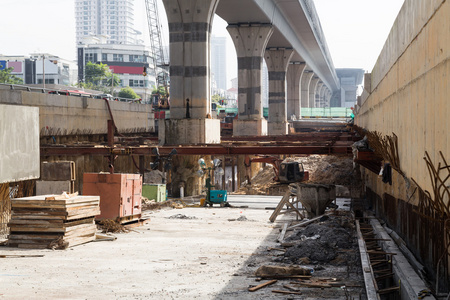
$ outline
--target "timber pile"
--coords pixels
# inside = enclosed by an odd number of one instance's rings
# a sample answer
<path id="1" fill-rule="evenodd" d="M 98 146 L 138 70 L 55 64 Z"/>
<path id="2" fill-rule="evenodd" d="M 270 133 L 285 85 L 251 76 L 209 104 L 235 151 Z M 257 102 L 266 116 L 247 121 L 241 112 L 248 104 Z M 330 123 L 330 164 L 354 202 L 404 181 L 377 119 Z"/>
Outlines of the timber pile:
<path id="1" fill-rule="evenodd" d="M 71 195 L 45 195 L 21 198 L 11 199 L 11 219 L 8 225 L 10 228 L 10 233 L 8 239 L 8 245 L 23 248 L 29 248 L 33 249 L 42 248 L 63 249 L 95 240 L 96 229 L 95 220 L 95 216 L 100 214 L 100 209 L 99 204 L 100 200 L 100 196 L 80 196 L 76 193 Z"/>

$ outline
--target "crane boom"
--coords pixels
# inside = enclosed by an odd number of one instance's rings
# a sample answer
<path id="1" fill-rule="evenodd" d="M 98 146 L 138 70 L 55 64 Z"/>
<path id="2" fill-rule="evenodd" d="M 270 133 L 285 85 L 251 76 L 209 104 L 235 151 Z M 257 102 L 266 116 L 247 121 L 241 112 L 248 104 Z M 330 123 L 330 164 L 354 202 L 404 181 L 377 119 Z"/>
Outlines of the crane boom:
<path id="1" fill-rule="evenodd" d="M 149 32 L 150 37 L 151 49 L 153 56 L 154 64 L 153 62 L 154 72 L 158 87 L 162 85 L 167 89 L 167 72 L 165 71 L 158 73 L 158 67 L 163 68 L 167 66 L 165 61 L 164 52 L 162 44 L 161 33 L 161 27 L 158 13 L 157 0 L 145 0 L 146 9 L 147 13 L 147 17 Z"/>

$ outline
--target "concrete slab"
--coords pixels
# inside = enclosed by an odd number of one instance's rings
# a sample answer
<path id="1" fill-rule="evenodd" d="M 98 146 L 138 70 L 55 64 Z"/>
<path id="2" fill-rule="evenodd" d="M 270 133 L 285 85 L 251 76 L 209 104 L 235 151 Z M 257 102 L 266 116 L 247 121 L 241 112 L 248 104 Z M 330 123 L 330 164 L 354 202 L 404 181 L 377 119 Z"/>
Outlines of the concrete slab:
<path id="1" fill-rule="evenodd" d="M 30 107 L 11 105 L 0 105 L 0 183 L 21 181 L 39 178 L 40 174 L 40 167 L 39 163 L 40 159 L 39 144 L 39 108 L 35 107 Z"/>

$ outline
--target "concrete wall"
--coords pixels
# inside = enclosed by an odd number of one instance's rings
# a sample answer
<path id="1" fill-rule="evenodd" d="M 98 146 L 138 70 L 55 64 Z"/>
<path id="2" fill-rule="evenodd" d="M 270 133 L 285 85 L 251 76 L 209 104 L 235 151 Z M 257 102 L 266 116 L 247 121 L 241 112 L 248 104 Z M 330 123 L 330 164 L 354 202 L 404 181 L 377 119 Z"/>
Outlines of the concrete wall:
<path id="1" fill-rule="evenodd" d="M 399 152 L 401 168 L 407 177 L 413 177 L 421 187 L 430 190 L 431 186 L 423 156 L 427 150 L 433 161 L 437 164 L 439 150 L 450 160 L 450 117 L 450 102 L 448 98 L 450 91 L 450 1 L 438 0 L 423 1 L 419 0 L 407 0 L 401 10 L 384 47 L 372 72 L 370 93 L 363 103 L 356 117 L 356 124 L 366 129 L 379 131 L 384 135 L 390 135 L 394 132 L 399 138 Z"/>
<path id="2" fill-rule="evenodd" d="M 362 102 L 355 120 L 357 125 L 371 131 L 377 131 L 384 135 L 397 134 L 400 168 L 405 176 L 393 171 L 393 185 L 383 183 L 377 175 L 367 170 L 363 170 L 363 177 L 369 202 L 377 214 L 386 221 L 389 226 L 398 232 L 411 250 L 425 266 L 432 281 L 436 272 L 435 268 L 442 254 L 442 243 L 445 234 L 443 223 L 430 213 L 426 216 L 417 213 L 419 200 L 417 190 L 414 194 L 415 185 L 410 178 L 415 179 L 420 187 L 433 193 L 430 178 L 424 158 L 426 150 L 435 166 L 440 162 L 439 151 L 450 161 L 450 100 L 450 2 L 443 0 L 406 0 L 399 14 L 376 64 L 370 76 L 364 76 L 371 82 L 366 82 Z M 444 282 L 440 275 L 440 287 L 449 286 L 449 282 Z"/>
<path id="3" fill-rule="evenodd" d="M 40 174 L 39 139 L 38 121 L 39 119 L 39 108 L 8 105 L 4 105 L 0 104 L 0 183 L 10 182 L 14 182 L 39 178 Z"/>
<path id="4" fill-rule="evenodd" d="M 39 119 L 39 129 L 41 136 L 52 136 L 74 134 L 107 134 L 107 120 L 110 119 L 109 112 L 105 100 L 71 96 L 54 95 L 42 93 L 10 90 L 0 90 L 0 103 L 24 105 L 27 106 L 36 106 L 40 108 Z M 111 101 L 109 102 L 116 125 L 120 133 L 135 132 L 154 132 L 154 115 L 151 111 L 151 105 Z"/>

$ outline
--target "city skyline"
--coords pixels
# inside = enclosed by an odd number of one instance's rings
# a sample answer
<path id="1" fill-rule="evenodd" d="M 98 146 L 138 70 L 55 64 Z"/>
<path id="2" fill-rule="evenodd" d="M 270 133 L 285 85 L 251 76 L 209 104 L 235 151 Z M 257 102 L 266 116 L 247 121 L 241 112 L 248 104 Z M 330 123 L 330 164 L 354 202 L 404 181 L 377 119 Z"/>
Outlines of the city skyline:
<path id="1" fill-rule="evenodd" d="M 314 0 L 335 68 L 361 68 L 370 72 L 382 48 L 402 4 L 404 0 L 381 0 L 376 2 L 367 0 Z M 33 20 L 33 26 L 29 26 L 29 22 L 17 22 L 17 15 L 11 14 L 5 14 L 0 20 L 0 27 L 9 29 L 2 32 L 5 41 L 0 48 L 0 54 L 7 55 L 27 55 L 38 52 L 50 53 L 65 59 L 76 60 L 76 33 L 75 0 L 43 0 L 39 1 L 25 0 L 20 1 L 4 0 L 5 7 L 20 13 L 23 20 Z M 230 80 L 237 76 L 237 60 L 233 44 L 226 29 L 227 23 L 215 15 L 212 34 L 219 37 L 227 37 L 227 58 L 229 67 L 227 71 L 227 87 L 231 86 Z M 145 1 L 135 1 L 135 29 L 142 32 L 142 39 L 147 41 L 148 31 L 145 27 L 147 22 L 143 8 Z M 160 14 L 163 33 L 167 32 L 167 22 L 165 13 Z M 158 0 L 159 11 L 164 12 L 162 2 Z M 167 44 L 168 38 L 164 36 L 163 39 Z"/>

